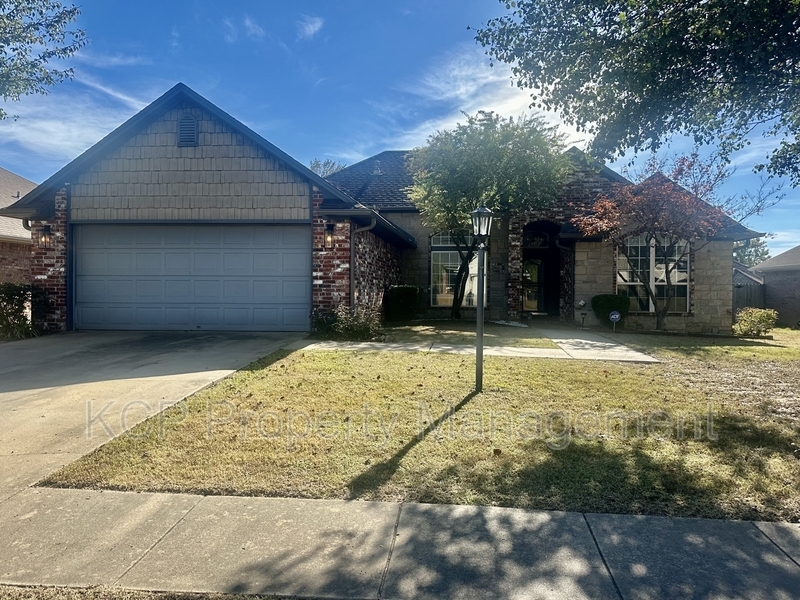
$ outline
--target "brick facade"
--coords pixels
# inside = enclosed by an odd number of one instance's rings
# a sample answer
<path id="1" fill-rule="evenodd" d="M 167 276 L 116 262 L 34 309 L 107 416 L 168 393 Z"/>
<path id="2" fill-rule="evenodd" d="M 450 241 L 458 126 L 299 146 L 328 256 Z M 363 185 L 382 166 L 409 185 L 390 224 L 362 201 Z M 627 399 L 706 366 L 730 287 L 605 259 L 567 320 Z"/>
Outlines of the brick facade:
<path id="1" fill-rule="evenodd" d="M 0 283 L 4 283 L 27 284 L 31 282 L 31 244 L 0 241 Z"/>
<path id="2" fill-rule="evenodd" d="M 33 240 L 38 240 L 43 226 L 47 225 L 51 226 L 51 238 L 50 247 L 46 249 L 39 248 L 38 244 L 34 244 L 32 253 L 31 270 L 31 279 L 32 283 L 44 289 L 48 297 L 49 310 L 44 319 L 44 327 L 48 332 L 64 331 L 67 326 L 67 191 L 62 190 L 55 195 L 55 217 L 49 221 L 35 221 L 31 223 Z"/>
<path id="3" fill-rule="evenodd" d="M 354 268 L 354 306 L 363 307 L 378 309 L 382 306 L 384 292 L 389 286 L 399 284 L 401 279 L 400 251 L 367 230 L 353 234 L 355 255 Z"/>
<path id="4" fill-rule="evenodd" d="M 349 221 L 335 223 L 333 249 L 325 249 L 325 229 L 327 221 L 319 216 L 319 207 L 322 201 L 322 195 L 315 191 L 313 199 L 312 244 L 312 309 L 332 310 L 341 304 L 349 304 L 350 294 L 350 248 L 351 226 Z"/>
<path id="5" fill-rule="evenodd" d="M 381 306 L 385 289 L 401 282 L 401 251 L 368 231 L 355 232 L 356 226 L 348 220 L 334 223 L 333 248 L 325 249 L 325 227 L 330 221 L 319 216 L 319 207 L 322 201 L 321 195 L 315 191 L 313 199 L 314 212 L 313 227 L 313 301 L 313 309 L 331 310 L 343 304 L 379 309 Z M 353 263 L 351 266 L 351 239 L 353 243 Z"/>

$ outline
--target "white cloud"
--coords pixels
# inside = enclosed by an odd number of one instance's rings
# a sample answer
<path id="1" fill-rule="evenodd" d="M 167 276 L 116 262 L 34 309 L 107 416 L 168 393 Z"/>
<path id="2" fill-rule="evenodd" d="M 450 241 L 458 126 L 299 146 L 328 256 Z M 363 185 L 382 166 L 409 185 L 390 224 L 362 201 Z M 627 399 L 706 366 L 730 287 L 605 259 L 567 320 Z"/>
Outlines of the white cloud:
<path id="1" fill-rule="evenodd" d="M 245 16 L 244 21 L 244 25 L 246 33 L 249 37 L 260 38 L 264 37 L 265 33 L 264 31 L 255 20 L 251 19 L 249 16 Z"/>
<path id="2" fill-rule="evenodd" d="M 78 73 L 75 78 L 76 81 L 90 88 L 97 90 L 118 101 L 132 110 L 138 111 L 147 106 L 148 102 L 135 98 L 119 90 L 117 90 L 98 81 L 84 73 Z"/>
<path id="3" fill-rule="evenodd" d="M 473 114 L 480 110 L 493 111 L 505 117 L 518 116 L 522 114 L 541 114 L 550 125 L 559 125 L 559 130 L 566 134 L 568 144 L 580 144 L 584 138 L 574 130 L 561 125 L 557 115 L 536 110 L 530 108 L 532 101 L 529 90 L 523 90 L 512 84 L 510 69 L 504 65 L 489 66 L 487 57 L 480 50 L 465 45 L 432 66 L 414 82 L 401 86 L 399 90 L 411 96 L 408 102 L 382 106 L 385 113 L 403 114 L 414 111 L 413 105 L 422 104 L 429 116 L 392 134 L 390 138 L 383 141 L 394 147 L 410 148 L 424 144 L 427 138 L 437 130 L 448 129 L 465 120 L 462 112 Z"/>
<path id="4" fill-rule="evenodd" d="M 77 156 L 112 131 L 136 112 L 128 103 L 114 101 L 109 104 L 108 95 L 99 91 L 99 86 L 82 91 L 74 88 L 55 91 L 46 96 L 28 96 L 11 107 L 19 117 L 17 121 L 8 120 L 0 122 L 0 164 L 12 162 L 7 157 L 18 154 L 20 149 L 38 161 L 63 165 Z M 40 175 L 42 179 L 52 174 L 51 170 Z"/>
<path id="5" fill-rule="evenodd" d="M 800 229 L 787 229 L 774 232 L 774 238 L 766 239 L 767 244 L 769 248 L 771 256 L 775 257 L 777 255 L 800 245 Z"/>
<path id="6" fill-rule="evenodd" d="M 180 34 L 176 26 L 173 26 L 170 33 L 171 45 L 172 50 L 175 51 L 180 48 L 180 44 L 179 40 Z"/>
<path id="7" fill-rule="evenodd" d="M 238 38 L 238 31 L 232 21 L 228 18 L 224 18 L 222 22 L 223 30 L 223 38 L 227 43 L 232 44 L 236 42 Z"/>
<path id="8" fill-rule="evenodd" d="M 110 68 L 124 66 L 147 65 L 152 64 L 152 59 L 149 57 L 144 57 L 137 55 L 134 56 L 121 54 L 96 54 L 84 51 L 81 51 L 73 57 L 78 61 L 89 66 L 99 68 Z"/>
<path id="9" fill-rule="evenodd" d="M 301 19 L 297 23 L 297 35 L 298 39 L 312 39 L 322 28 L 324 24 L 324 20 L 320 17 L 316 17 L 305 15 L 303 15 Z"/>

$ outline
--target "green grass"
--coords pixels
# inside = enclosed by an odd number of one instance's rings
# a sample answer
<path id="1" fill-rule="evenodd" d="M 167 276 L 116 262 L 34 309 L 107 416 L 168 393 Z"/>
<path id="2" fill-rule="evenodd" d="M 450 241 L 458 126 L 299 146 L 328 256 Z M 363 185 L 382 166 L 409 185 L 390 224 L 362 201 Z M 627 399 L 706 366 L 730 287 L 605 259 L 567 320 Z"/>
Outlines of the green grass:
<path id="1" fill-rule="evenodd" d="M 740 346 L 731 344 L 734 359 L 715 341 L 661 341 L 659 336 L 637 336 L 637 344 L 660 355 L 666 362 L 646 365 L 563 360 L 486 358 L 484 394 L 471 395 L 475 365 L 471 357 L 425 353 L 297 351 L 276 353 L 178 405 L 47 478 L 45 485 L 107 489 L 472 504 L 578 511 L 800 521 L 800 428 L 798 348 L 779 338 L 774 349 L 757 347 L 754 358 L 738 354 Z M 712 412 L 714 440 L 708 430 L 707 411 Z M 678 435 L 677 421 L 683 419 L 682 437 Z M 637 429 L 636 415 L 643 417 L 641 430 Z"/>
<path id="2" fill-rule="evenodd" d="M 466 319 L 464 320 L 447 320 L 414 322 L 385 328 L 386 340 L 391 342 L 414 343 L 429 343 L 471 345 L 475 345 L 475 320 Z M 533 329 L 525 327 L 517 327 L 486 322 L 484 328 L 484 346 L 501 346 L 547 348 L 557 348 L 557 345 L 547 338 L 543 337 Z"/>

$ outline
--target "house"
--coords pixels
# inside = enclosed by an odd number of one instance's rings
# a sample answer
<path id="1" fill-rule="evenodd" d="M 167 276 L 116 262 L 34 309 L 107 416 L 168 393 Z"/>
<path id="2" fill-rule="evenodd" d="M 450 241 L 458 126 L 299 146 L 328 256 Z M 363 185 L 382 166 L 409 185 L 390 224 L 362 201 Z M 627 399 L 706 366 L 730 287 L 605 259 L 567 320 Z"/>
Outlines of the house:
<path id="1" fill-rule="evenodd" d="M 312 309 L 330 310 L 340 305 L 379 306 L 386 287 L 402 282 L 424 288 L 428 314 L 447 314 L 458 257 L 448 233 L 429 230 L 404 191 L 411 183 L 404 152 L 383 152 L 324 179 L 183 84 L 179 84 L 0 214 L 30 220 L 34 244 L 33 281 L 47 290 L 51 301 L 50 329 L 191 329 L 308 331 Z M 626 179 L 606 168 L 591 163 L 575 148 L 569 152 L 576 167 L 559 200 L 546 210 L 495 224 L 490 241 L 487 275 L 488 317 L 516 320 L 547 315 L 580 322 L 581 301 L 588 304 L 594 294 L 618 292 L 617 259 L 609 243 L 580 235 L 570 224 L 572 202 L 587 203 Z M 729 331 L 732 321 L 732 241 L 759 235 L 734 223 L 693 254 L 684 268 L 683 304 L 669 318 L 669 328 L 691 331 Z M 654 327 L 655 319 L 647 308 L 629 320 L 642 327 Z M 474 305 L 475 297 L 467 293 L 466 305 Z M 472 270 L 470 292 L 476 284 Z"/>
<path id="2" fill-rule="evenodd" d="M 31 239 L 30 232 L 23 227 L 23 222 L 19 219 L 0 216 L 0 283 L 8 282 L 22 284 L 30 282 L 31 249 Z M 4 208 L 19 200 L 21 196 L 35 188 L 36 184 L 3 168 L 0 168 L 0 209 Z"/>
<path id="3" fill-rule="evenodd" d="M 591 298 L 598 294 L 622 293 L 631 296 L 632 311 L 627 318 L 627 326 L 654 330 L 656 323 L 653 308 L 642 292 L 623 275 L 624 265 L 611 244 L 601 239 L 583 236 L 571 223 L 576 205 L 590 206 L 599 193 L 610 194 L 616 184 L 628 185 L 630 181 L 606 167 L 589 162 L 580 150 L 573 148 L 568 151 L 575 169 L 556 202 L 547 208 L 515 219 L 495 222 L 488 247 L 487 272 L 487 316 L 493 319 L 527 320 L 544 316 L 557 317 L 566 322 L 580 322 L 585 317 L 586 325 L 599 325 L 590 308 Z M 413 183 L 406 167 L 407 152 L 388 150 L 328 176 L 328 180 L 357 201 L 383 215 L 416 237 L 417 249 L 401 252 L 401 280 L 426 290 L 428 315 L 447 314 L 460 260 L 448 233 L 432 231 L 424 226 L 419 212 L 404 191 Z M 667 316 L 667 329 L 688 332 L 729 332 L 732 321 L 732 250 L 734 241 L 758 237 L 757 233 L 720 214 L 721 225 L 710 240 L 703 240 L 678 267 L 675 273 L 677 293 L 674 311 Z M 638 256 L 650 261 L 649 270 L 657 290 L 656 278 L 664 261 L 647 247 L 641 247 Z M 464 305 L 470 307 L 474 301 L 477 275 L 475 261 L 472 265 Z"/>
<path id="4" fill-rule="evenodd" d="M 765 307 L 775 309 L 778 313 L 778 325 L 796 327 L 800 322 L 800 245 L 793 248 L 755 266 L 753 270 L 763 277 L 765 289 Z"/>

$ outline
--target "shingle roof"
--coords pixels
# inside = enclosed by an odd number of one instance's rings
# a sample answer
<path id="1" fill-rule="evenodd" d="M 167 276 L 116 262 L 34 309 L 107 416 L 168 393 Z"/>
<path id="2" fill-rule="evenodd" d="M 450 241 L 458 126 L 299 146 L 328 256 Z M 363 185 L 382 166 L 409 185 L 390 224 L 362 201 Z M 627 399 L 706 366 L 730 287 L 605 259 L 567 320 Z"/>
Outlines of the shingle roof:
<path id="1" fill-rule="evenodd" d="M 764 282 L 762 277 L 752 271 L 745 265 L 736 261 L 733 261 L 733 284 L 737 287 L 753 285 L 762 285 Z"/>
<path id="2" fill-rule="evenodd" d="M 0 167 L 0 209 L 12 204 L 24 195 L 36 187 L 35 183 Z M 13 240 L 30 243 L 30 232 L 23 228 L 21 219 L 5 217 L 0 217 L 0 239 Z"/>
<path id="3" fill-rule="evenodd" d="M 800 270 L 800 245 L 793 248 L 761 263 L 753 267 L 753 270 L 765 272 L 770 271 L 779 271 Z"/>
<path id="4" fill-rule="evenodd" d="M 325 178 L 355 200 L 366 206 L 383 211 L 417 211 L 416 207 L 407 196 L 405 190 L 413 184 L 413 178 L 406 165 L 406 158 L 410 151 L 385 151 L 341 170 Z"/>

